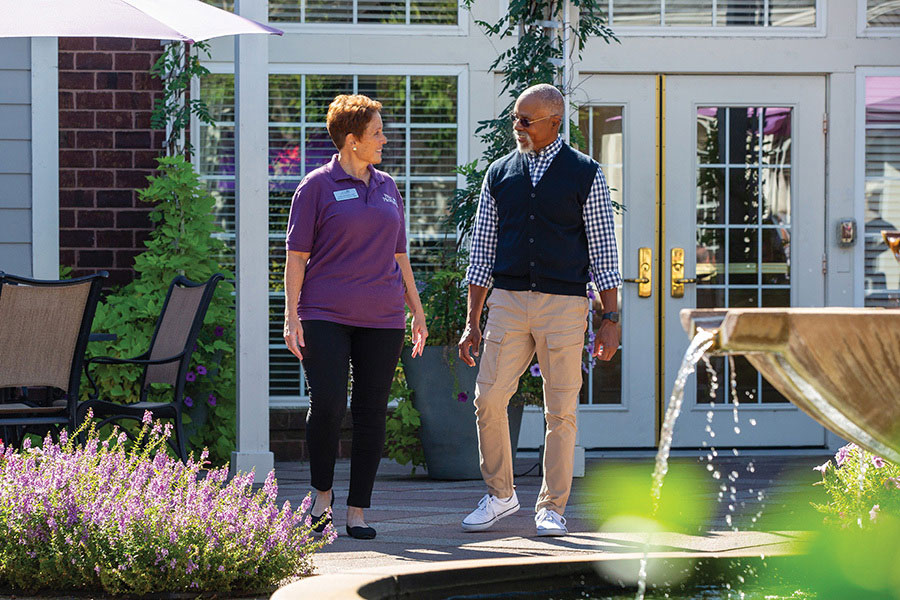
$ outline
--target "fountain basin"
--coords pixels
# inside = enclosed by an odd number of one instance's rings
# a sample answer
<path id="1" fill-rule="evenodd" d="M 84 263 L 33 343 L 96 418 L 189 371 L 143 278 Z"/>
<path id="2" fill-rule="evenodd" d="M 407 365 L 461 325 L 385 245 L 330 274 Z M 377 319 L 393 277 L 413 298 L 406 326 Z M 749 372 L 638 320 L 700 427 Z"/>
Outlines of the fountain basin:
<path id="1" fill-rule="evenodd" d="M 687 309 L 682 310 L 680 316 L 683 327 L 691 337 L 701 329 L 717 331 L 710 353 L 743 355 L 784 396 L 829 430 L 893 462 L 900 463 L 900 312 L 878 308 L 834 308 Z"/>

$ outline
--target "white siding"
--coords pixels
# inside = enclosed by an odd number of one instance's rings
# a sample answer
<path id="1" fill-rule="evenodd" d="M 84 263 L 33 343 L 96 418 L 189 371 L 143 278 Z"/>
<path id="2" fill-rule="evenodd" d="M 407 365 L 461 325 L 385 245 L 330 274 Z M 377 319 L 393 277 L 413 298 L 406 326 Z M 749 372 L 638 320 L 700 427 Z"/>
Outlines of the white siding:
<path id="1" fill-rule="evenodd" d="M 0 270 L 28 276 L 32 275 L 31 218 L 31 58 L 29 38 L 15 39 L 0 39 Z"/>

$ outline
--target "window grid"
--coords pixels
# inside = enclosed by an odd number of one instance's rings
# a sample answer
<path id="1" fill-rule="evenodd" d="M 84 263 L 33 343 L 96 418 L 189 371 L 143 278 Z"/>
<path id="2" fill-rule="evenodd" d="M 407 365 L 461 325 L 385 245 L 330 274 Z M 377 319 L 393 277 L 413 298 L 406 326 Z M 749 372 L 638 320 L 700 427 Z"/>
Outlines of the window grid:
<path id="1" fill-rule="evenodd" d="M 697 1 L 693 3 L 698 12 L 693 16 L 693 23 L 690 16 L 683 16 L 690 13 L 672 11 L 672 15 L 682 14 L 682 20 L 675 18 L 669 19 L 669 6 L 677 8 L 690 8 L 690 3 L 680 0 L 607 0 L 607 13 L 609 22 L 616 29 L 623 27 L 654 27 L 671 29 L 681 27 L 710 28 L 715 29 L 739 27 L 776 29 L 789 28 L 816 28 L 819 21 L 819 0 L 795 0 L 794 4 L 783 7 L 779 10 L 783 15 L 783 23 L 774 18 L 778 8 L 769 0 L 764 0 L 761 7 L 762 24 L 753 23 L 729 25 L 727 21 L 723 22 L 720 13 L 730 7 L 734 10 L 751 10 L 756 3 L 752 2 L 744 6 L 734 0 L 717 0 Z M 632 12 L 624 10 L 630 4 Z M 620 18 L 620 14 L 627 15 Z"/>
<path id="2" fill-rule="evenodd" d="M 864 265 L 865 277 L 864 305 L 895 308 L 900 306 L 900 267 L 883 241 L 881 230 L 900 230 L 900 171 L 895 166 L 900 160 L 900 77 L 870 76 L 864 78 L 865 86 L 863 160 L 865 219 Z"/>
<path id="3" fill-rule="evenodd" d="M 724 175 L 723 189 L 724 195 L 720 200 L 724 207 L 723 224 L 698 223 L 698 230 L 722 231 L 724 278 L 723 283 L 713 283 L 697 282 L 698 292 L 709 290 L 721 290 L 724 308 L 731 307 L 732 290 L 746 290 L 755 292 L 756 307 L 763 306 L 763 296 L 765 290 L 786 290 L 789 298 L 791 285 L 766 283 L 762 280 L 766 270 L 763 260 L 764 252 L 762 231 L 786 230 L 790 236 L 791 225 L 763 224 L 763 217 L 762 170 L 768 165 L 762 161 L 765 136 L 764 108 L 752 107 L 755 113 L 757 192 L 756 223 L 732 224 L 731 214 L 732 196 L 730 173 L 732 169 L 746 170 L 754 165 L 734 162 L 731 155 L 731 123 L 732 107 L 720 107 L 717 111 L 717 120 L 724 123 L 724 162 L 700 162 L 698 147 L 697 170 L 710 168 L 719 169 Z M 731 244 L 734 232 L 753 230 L 756 234 L 756 283 L 732 283 L 731 275 L 735 273 L 731 260 Z M 728 361 L 716 359 L 711 361 L 720 376 L 719 389 L 724 392 L 721 400 L 715 400 L 724 404 L 732 403 L 731 392 L 731 368 Z M 741 403 L 763 404 L 764 389 L 762 377 L 757 371 L 755 389 L 752 398 L 740 398 Z M 697 403 L 710 402 L 708 391 L 698 384 Z M 790 276 L 790 263 L 786 268 Z M 701 274 L 698 267 L 697 278 Z M 705 108 L 698 106 L 698 111 Z"/>
<path id="4" fill-rule="evenodd" d="M 270 172 L 270 227 L 269 242 L 270 264 L 270 344 L 270 394 L 276 402 L 299 400 L 307 394 L 301 367 L 285 347 L 282 338 L 283 285 L 281 281 L 287 216 L 284 212 L 287 189 L 295 187 L 310 169 L 320 166 L 309 163 L 308 146 L 310 131 L 326 132 L 323 111 L 319 120 L 308 114 L 308 78 L 317 76 L 303 74 L 294 76 L 299 80 L 300 105 L 298 121 L 272 120 L 268 123 L 270 140 L 278 134 L 278 145 L 270 143 L 270 148 L 290 149 L 295 142 L 300 164 L 292 164 L 299 172 L 282 175 Z M 450 161 L 455 167 L 459 109 L 457 99 L 458 76 L 452 75 L 416 76 L 404 75 L 403 90 L 405 103 L 401 116 L 403 123 L 386 123 L 386 129 L 402 133 L 405 150 L 400 174 L 394 177 L 404 196 L 408 237 L 412 241 L 456 241 L 453 233 L 437 235 L 416 232 L 422 221 L 431 218 L 427 213 L 414 222 L 410 219 L 412 206 L 419 201 L 428 203 L 428 199 L 413 198 L 413 184 L 438 182 L 455 189 L 458 177 L 450 170 L 443 174 L 444 161 L 430 168 L 429 174 L 412 174 L 416 163 L 411 148 L 415 132 L 426 132 L 418 140 L 426 144 L 429 140 L 427 132 L 454 131 L 451 145 L 446 137 L 438 141 L 447 144 L 439 150 L 453 155 Z M 201 177 L 217 199 L 216 214 L 226 233 L 216 235 L 231 248 L 230 254 L 221 258 L 223 264 L 234 265 L 234 216 L 233 212 L 234 182 L 233 138 L 222 134 L 233 127 L 234 102 L 229 90 L 233 88 L 233 74 L 215 74 L 201 81 L 199 95 L 205 98 L 215 94 L 218 102 L 213 109 L 214 127 L 198 124 L 197 129 L 199 138 L 197 162 Z M 452 104 L 452 122 L 439 122 L 449 114 L 424 115 L 422 110 L 413 115 L 413 79 L 446 80 L 438 94 L 444 93 Z M 283 97 L 293 97 L 289 74 L 270 74 L 270 90 L 282 92 Z M 335 80 L 345 76 L 352 88 L 342 92 L 360 93 L 360 75 L 344 76 L 336 75 Z M 415 254 L 429 253 L 428 247 L 416 247 Z M 379 75 L 363 75 L 367 81 L 375 82 Z M 279 76 L 287 78 L 284 85 L 273 84 Z M 419 91 L 421 100 L 434 99 L 420 95 L 428 92 Z M 336 152 L 332 147 L 327 154 Z M 270 168 L 274 158 L 270 155 Z"/>

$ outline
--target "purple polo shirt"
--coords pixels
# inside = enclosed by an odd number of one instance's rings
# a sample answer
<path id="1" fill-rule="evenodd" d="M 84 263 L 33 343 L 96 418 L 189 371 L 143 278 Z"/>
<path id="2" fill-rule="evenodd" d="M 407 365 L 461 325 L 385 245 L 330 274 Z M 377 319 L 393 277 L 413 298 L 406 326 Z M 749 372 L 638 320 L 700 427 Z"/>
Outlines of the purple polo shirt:
<path id="1" fill-rule="evenodd" d="M 335 154 L 329 163 L 309 173 L 299 185 L 293 197 L 287 231 L 287 250 L 310 253 L 300 296 L 298 311 L 301 320 L 325 320 L 352 326 L 405 329 L 404 294 L 401 272 L 395 258 L 395 253 L 406 253 L 405 219 L 402 199 L 394 181 L 390 176 L 369 165 L 370 179 L 369 185 L 347 174 Z"/>

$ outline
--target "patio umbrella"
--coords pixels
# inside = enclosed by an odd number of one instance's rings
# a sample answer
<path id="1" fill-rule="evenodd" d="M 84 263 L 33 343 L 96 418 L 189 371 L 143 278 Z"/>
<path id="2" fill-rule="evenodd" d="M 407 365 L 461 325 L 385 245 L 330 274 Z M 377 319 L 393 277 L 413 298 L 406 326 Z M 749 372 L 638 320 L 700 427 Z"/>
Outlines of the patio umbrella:
<path id="1" fill-rule="evenodd" d="M 197 0 L 0 0 L 0 37 L 103 37 L 136 38 L 197 42 L 216 37 L 241 34 L 283 34 L 280 30 L 253 21 Z"/>

